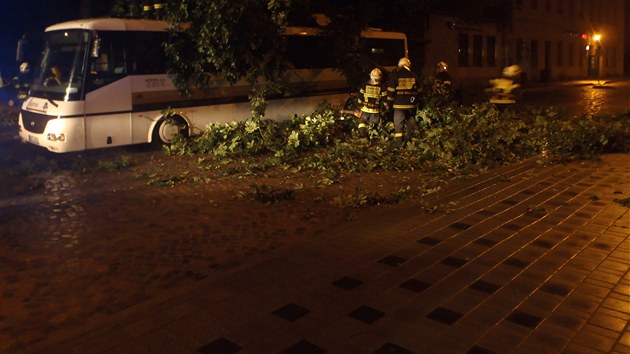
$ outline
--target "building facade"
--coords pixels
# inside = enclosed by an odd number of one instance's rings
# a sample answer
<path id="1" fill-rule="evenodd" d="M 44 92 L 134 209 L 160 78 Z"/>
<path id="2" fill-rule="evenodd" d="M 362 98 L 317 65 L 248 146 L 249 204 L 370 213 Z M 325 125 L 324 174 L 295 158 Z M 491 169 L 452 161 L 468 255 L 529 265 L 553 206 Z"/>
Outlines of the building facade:
<path id="1" fill-rule="evenodd" d="M 452 75 L 464 83 L 484 82 L 499 75 L 503 67 L 516 64 L 522 67 L 524 80 L 539 81 L 614 77 L 624 75 L 624 47 L 626 32 L 626 0 L 488 0 L 475 2 L 474 7 L 449 6 L 448 2 L 431 12 L 425 26 L 424 74 L 432 72 L 439 61 L 447 61 Z"/>

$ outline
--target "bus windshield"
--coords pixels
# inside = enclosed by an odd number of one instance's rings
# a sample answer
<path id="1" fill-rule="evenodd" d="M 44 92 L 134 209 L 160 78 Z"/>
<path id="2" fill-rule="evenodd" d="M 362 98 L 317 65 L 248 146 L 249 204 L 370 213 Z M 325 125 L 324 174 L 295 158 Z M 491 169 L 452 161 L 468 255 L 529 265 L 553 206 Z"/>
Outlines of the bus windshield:
<path id="1" fill-rule="evenodd" d="M 44 42 L 41 62 L 37 70 L 31 89 L 31 95 L 50 99 L 70 101 L 81 99 L 85 68 L 89 45 L 90 32 L 83 30 L 48 31 L 44 35 Z"/>
<path id="2" fill-rule="evenodd" d="M 405 43 L 404 39 L 367 38 L 365 37 L 362 41 L 361 53 L 369 58 L 374 62 L 382 66 L 389 66 L 396 67 L 402 52 L 402 54 L 406 53 Z"/>

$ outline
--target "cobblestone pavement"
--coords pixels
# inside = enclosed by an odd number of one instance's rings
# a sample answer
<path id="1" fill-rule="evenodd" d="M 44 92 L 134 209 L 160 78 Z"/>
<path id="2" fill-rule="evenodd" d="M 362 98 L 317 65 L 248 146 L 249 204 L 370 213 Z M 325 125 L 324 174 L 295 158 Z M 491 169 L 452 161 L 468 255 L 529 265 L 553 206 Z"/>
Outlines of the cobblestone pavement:
<path id="1" fill-rule="evenodd" d="M 245 250 L 227 240 L 211 246 L 195 235 L 211 232 L 213 223 L 207 221 L 181 226 L 168 211 L 160 212 L 165 195 L 143 196 L 152 203 L 137 207 L 157 209 L 156 217 L 135 216 L 126 206 L 140 199 L 132 194 L 104 198 L 102 209 L 109 214 L 98 225 L 81 222 L 96 212 L 63 197 L 68 181 L 62 177 L 50 184 L 49 202 L 29 213 L 27 207 L 13 204 L 9 210 L 19 216 L 20 227 L 33 231 L 19 237 L 34 238 L 52 234 L 49 239 L 28 243 L 30 249 L 23 249 L 24 241 L 9 237 L 7 242 L 12 251 L 1 264 L 15 264 L 11 272 L 3 271 L 1 348 L 6 352 L 81 353 L 275 353 L 630 353 L 630 209 L 621 202 L 630 196 L 630 166 L 628 154 L 604 155 L 601 161 L 582 161 L 544 166 L 530 160 L 449 185 L 437 195 L 439 203 L 453 205 L 451 213 L 428 214 L 418 207 L 398 206 L 371 209 L 355 221 L 288 247 L 262 243 L 236 242 L 252 246 Z M 221 247 L 239 252 L 262 252 L 257 261 L 202 275 L 187 266 L 201 261 L 206 268 L 221 262 L 203 257 L 205 247 Z M 89 237 L 108 237 L 112 244 L 121 243 L 128 232 L 144 236 L 154 248 L 146 253 L 122 246 L 115 254 L 89 250 L 98 258 L 82 258 L 75 245 L 89 243 Z M 50 277 L 27 286 L 12 287 L 20 281 L 20 271 L 37 266 Z M 185 235 L 180 243 L 163 242 L 151 236 L 164 228 L 169 231 L 160 235 Z M 104 281 L 105 293 L 91 291 L 80 284 L 92 278 Z M 58 264 L 40 261 L 57 245 Z M 38 215 L 49 215 L 51 228 L 37 228 Z M 86 239 L 63 239 L 78 229 L 85 230 Z M 11 313 L 29 309 L 29 317 L 14 320 Z M 183 214 L 195 212 L 176 200 L 172 211 L 181 208 Z M 126 263 L 132 263 L 133 274 L 116 274 Z M 243 238 L 252 230 L 244 219 L 235 222 L 244 226 Z M 46 286 L 68 277 L 64 288 Z M 162 287 L 157 297 L 144 282 Z M 107 220 L 127 220 L 123 227 Z M 181 282 L 182 277 L 200 278 L 191 282 Z M 171 262 L 181 267 L 172 275 Z M 283 230 L 288 236 L 298 230 Z"/>
<path id="2" fill-rule="evenodd" d="M 250 200 L 237 200 L 232 196 L 217 196 L 217 190 L 192 184 L 183 184 L 168 188 L 158 187 L 147 188 L 144 180 L 120 183 L 115 178 L 107 177 L 105 185 L 82 180 L 94 175 L 60 170 L 35 182 L 34 190 L 0 194 L 0 277 L 2 284 L 0 295 L 0 352 L 12 353 L 15 348 L 31 345 L 54 336 L 58 332 L 82 326 L 85 322 L 108 316 L 153 299 L 169 289 L 189 286 L 217 273 L 225 272 L 321 233 L 324 226 L 322 215 L 297 201 L 284 205 L 266 205 Z M 347 216 L 340 213 L 330 219 L 340 220 Z"/>

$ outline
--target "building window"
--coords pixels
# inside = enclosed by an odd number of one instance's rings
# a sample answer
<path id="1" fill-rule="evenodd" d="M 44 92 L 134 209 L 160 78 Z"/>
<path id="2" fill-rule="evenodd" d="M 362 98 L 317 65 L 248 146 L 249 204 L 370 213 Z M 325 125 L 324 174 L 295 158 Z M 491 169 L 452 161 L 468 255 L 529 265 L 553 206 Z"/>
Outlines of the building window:
<path id="1" fill-rule="evenodd" d="M 536 0 L 531 0 L 531 9 L 537 9 L 538 7 L 538 1 Z"/>
<path id="2" fill-rule="evenodd" d="M 483 37 L 480 35 L 474 35 L 473 38 L 473 66 L 480 67 L 483 65 L 482 61 L 482 57 Z"/>
<path id="3" fill-rule="evenodd" d="M 545 4 L 545 8 L 546 12 L 550 13 L 551 11 L 551 0 L 546 0 Z"/>
<path id="4" fill-rule="evenodd" d="M 580 19 L 584 19 L 584 14 L 585 0 L 580 0 L 579 15 Z"/>
<path id="5" fill-rule="evenodd" d="M 575 7 L 574 0 L 569 0 L 569 14 L 572 18 L 575 14 Z"/>
<path id="6" fill-rule="evenodd" d="M 565 0 L 558 0 L 558 9 L 557 13 L 559 14 L 563 14 L 563 1 Z"/>
<path id="7" fill-rule="evenodd" d="M 568 52 L 568 66 L 573 66 L 574 49 L 574 45 L 573 43 L 569 43 Z"/>
<path id="8" fill-rule="evenodd" d="M 532 40 L 531 45 L 531 49 L 530 53 L 531 59 L 530 57 L 531 63 L 531 67 L 533 68 L 537 68 L 538 66 L 538 41 L 536 40 Z"/>
<path id="9" fill-rule="evenodd" d="M 524 56 L 525 44 L 523 40 L 519 38 L 519 39 L 516 40 L 515 52 L 516 60 L 516 64 L 522 64 L 523 62 Z"/>
<path id="10" fill-rule="evenodd" d="M 563 64 L 563 57 L 562 53 L 563 49 L 563 44 L 562 42 L 558 42 L 557 45 L 557 66 L 562 66 Z"/>
<path id="11" fill-rule="evenodd" d="M 496 37 L 494 36 L 487 36 L 486 40 L 487 40 L 486 52 L 487 62 L 487 66 L 496 66 Z"/>
<path id="12" fill-rule="evenodd" d="M 545 69 L 551 69 L 551 42 L 549 41 L 545 41 L 545 45 L 544 62 Z"/>
<path id="13" fill-rule="evenodd" d="M 466 67 L 469 65 L 468 58 L 468 53 L 469 41 L 468 34 L 459 33 L 458 38 L 458 63 L 460 67 Z"/>

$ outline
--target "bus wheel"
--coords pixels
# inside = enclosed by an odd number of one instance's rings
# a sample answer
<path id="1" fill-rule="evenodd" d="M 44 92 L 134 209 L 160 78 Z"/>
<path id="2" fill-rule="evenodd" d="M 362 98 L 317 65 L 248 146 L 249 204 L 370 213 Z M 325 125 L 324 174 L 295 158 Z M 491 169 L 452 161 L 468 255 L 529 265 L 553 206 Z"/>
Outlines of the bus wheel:
<path id="1" fill-rule="evenodd" d="M 168 145 L 172 143 L 177 135 L 179 134 L 185 137 L 189 137 L 189 131 L 188 126 L 185 120 L 181 117 L 176 116 L 172 118 L 167 119 L 163 118 L 157 123 L 153 131 L 151 144 L 157 147 L 161 147 L 163 145 Z"/>

